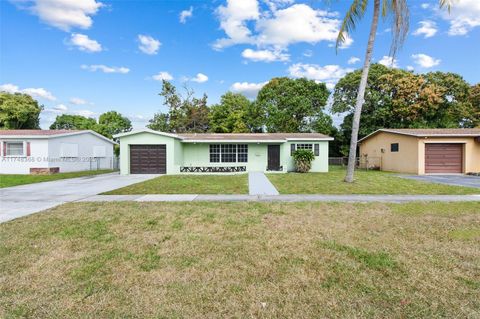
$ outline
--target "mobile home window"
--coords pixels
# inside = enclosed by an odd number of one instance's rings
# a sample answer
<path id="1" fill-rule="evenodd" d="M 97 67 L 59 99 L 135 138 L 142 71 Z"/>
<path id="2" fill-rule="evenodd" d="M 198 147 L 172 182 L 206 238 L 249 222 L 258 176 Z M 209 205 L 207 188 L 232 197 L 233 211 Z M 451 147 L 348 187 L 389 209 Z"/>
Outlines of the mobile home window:
<path id="1" fill-rule="evenodd" d="M 218 144 L 213 144 L 211 145 L 210 146 L 210 162 L 215 163 L 220 162 L 220 145 Z"/>
<path id="2" fill-rule="evenodd" d="M 5 146 L 6 148 L 6 152 L 5 152 L 7 156 L 24 156 L 24 147 L 23 142 L 6 142 Z"/>
<path id="3" fill-rule="evenodd" d="M 392 143 L 391 146 L 391 152 L 399 152 L 399 143 Z"/>
<path id="4" fill-rule="evenodd" d="M 209 146 L 210 154 L 210 163 L 218 163 L 220 162 L 225 163 L 236 163 L 234 162 L 244 163 L 248 162 L 248 144 L 212 144 Z"/>
<path id="5" fill-rule="evenodd" d="M 232 162 L 236 162 L 237 149 L 235 144 L 222 144 L 221 147 L 221 162 L 228 163 Z"/>
<path id="6" fill-rule="evenodd" d="M 296 149 L 303 149 L 312 151 L 313 149 L 313 144 L 297 144 L 296 147 Z"/>

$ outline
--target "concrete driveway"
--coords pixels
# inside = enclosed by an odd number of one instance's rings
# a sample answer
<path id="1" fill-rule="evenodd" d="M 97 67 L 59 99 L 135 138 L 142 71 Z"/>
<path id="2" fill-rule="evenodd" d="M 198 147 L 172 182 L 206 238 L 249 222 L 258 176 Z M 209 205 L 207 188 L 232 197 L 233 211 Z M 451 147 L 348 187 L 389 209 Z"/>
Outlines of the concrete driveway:
<path id="1" fill-rule="evenodd" d="M 24 185 L 0 189 L 0 223 L 47 209 L 62 204 L 83 199 L 97 194 L 133 184 L 157 177 L 159 175 L 120 175 L 117 173 L 105 174 L 47 182 Z"/>
<path id="2" fill-rule="evenodd" d="M 480 177 L 475 176 L 459 175 L 403 175 L 400 177 L 426 182 L 438 183 L 456 186 L 462 186 L 476 188 L 480 188 Z"/>

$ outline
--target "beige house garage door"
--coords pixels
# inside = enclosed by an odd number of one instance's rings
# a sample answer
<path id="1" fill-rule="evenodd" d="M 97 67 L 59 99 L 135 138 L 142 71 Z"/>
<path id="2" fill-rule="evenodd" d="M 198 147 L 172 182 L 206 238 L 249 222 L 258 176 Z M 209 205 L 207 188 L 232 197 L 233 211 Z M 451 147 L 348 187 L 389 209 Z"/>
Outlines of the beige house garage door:
<path id="1" fill-rule="evenodd" d="M 425 173 L 463 173 L 463 144 L 441 143 L 434 143 L 430 144 L 425 144 Z"/>

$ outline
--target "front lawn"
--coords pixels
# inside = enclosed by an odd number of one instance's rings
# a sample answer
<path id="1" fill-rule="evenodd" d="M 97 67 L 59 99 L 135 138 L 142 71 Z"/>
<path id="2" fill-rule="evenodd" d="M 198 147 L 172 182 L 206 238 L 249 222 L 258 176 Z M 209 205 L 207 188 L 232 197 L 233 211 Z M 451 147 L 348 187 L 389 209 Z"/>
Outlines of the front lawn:
<path id="1" fill-rule="evenodd" d="M 103 194 L 107 195 L 119 195 L 142 194 L 248 194 L 248 174 L 238 174 L 236 175 L 167 175 L 111 191 Z"/>
<path id="2" fill-rule="evenodd" d="M 93 170 L 91 171 L 85 171 L 62 173 L 53 174 L 45 175 L 34 175 L 12 174 L 0 174 L 0 188 L 28 184 L 43 182 L 72 178 L 94 175 L 115 172 L 112 170 Z"/>
<path id="3" fill-rule="evenodd" d="M 378 171 L 355 170 L 355 183 L 347 183 L 343 182 L 345 175 L 345 169 L 338 166 L 330 166 L 328 173 L 305 173 L 269 174 L 268 178 L 281 194 L 430 194 L 443 195 L 447 194 L 451 195 L 462 194 L 480 194 L 479 189 L 422 182 L 397 177 L 398 173 L 393 173 Z"/>
<path id="4" fill-rule="evenodd" d="M 476 318 L 480 312 L 480 203 L 344 204 L 330 203 L 170 203 L 111 202 L 107 203 L 72 203 L 0 225 L 0 318 L 7 318 L 344 318 Z"/>

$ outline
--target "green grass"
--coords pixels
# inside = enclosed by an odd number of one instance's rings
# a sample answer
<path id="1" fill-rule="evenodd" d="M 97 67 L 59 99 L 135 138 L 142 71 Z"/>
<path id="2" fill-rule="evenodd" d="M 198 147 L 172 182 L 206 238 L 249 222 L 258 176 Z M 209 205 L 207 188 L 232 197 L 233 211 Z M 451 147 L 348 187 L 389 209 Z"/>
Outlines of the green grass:
<path id="1" fill-rule="evenodd" d="M 166 175 L 146 181 L 104 193 L 106 195 L 119 195 L 142 194 L 248 194 L 248 174 L 236 174 L 234 175 Z"/>
<path id="2" fill-rule="evenodd" d="M 416 181 L 398 177 L 398 173 L 393 173 L 378 171 L 373 171 L 357 170 L 355 173 L 355 183 L 347 183 L 343 182 L 345 175 L 345 169 L 337 166 L 330 166 L 329 173 L 305 173 L 269 174 L 268 178 L 274 185 L 281 194 L 417 194 L 436 195 L 476 194 L 480 194 L 480 190 L 475 188 L 462 187 L 438 184 Z"/>
<path id="3" fill-rule="evenodd" d="M 108 173 L 115 172 L 112 170 L 94 170 L 92 171 L 85 171 L 62 173 L 53 174 L 45 175 L 34 175 L 12 174 L 0 174 L 0 188 L 8 187 L 27 184 L 59 180 L 64 179 L 95 175 Z"/>
<path id="4" fill-rule="evenodd" d="M 0 318 L 315 318 L 477 318 L 480 312 L 480 249 L 480 238 L 477 231 L 480 223 L 480 202 L 384 204 L 216 202 L 174 203 L 131 202 L 90 203 L 83 202 L 66 204 L 41 213 L 0 224 Z"/>

